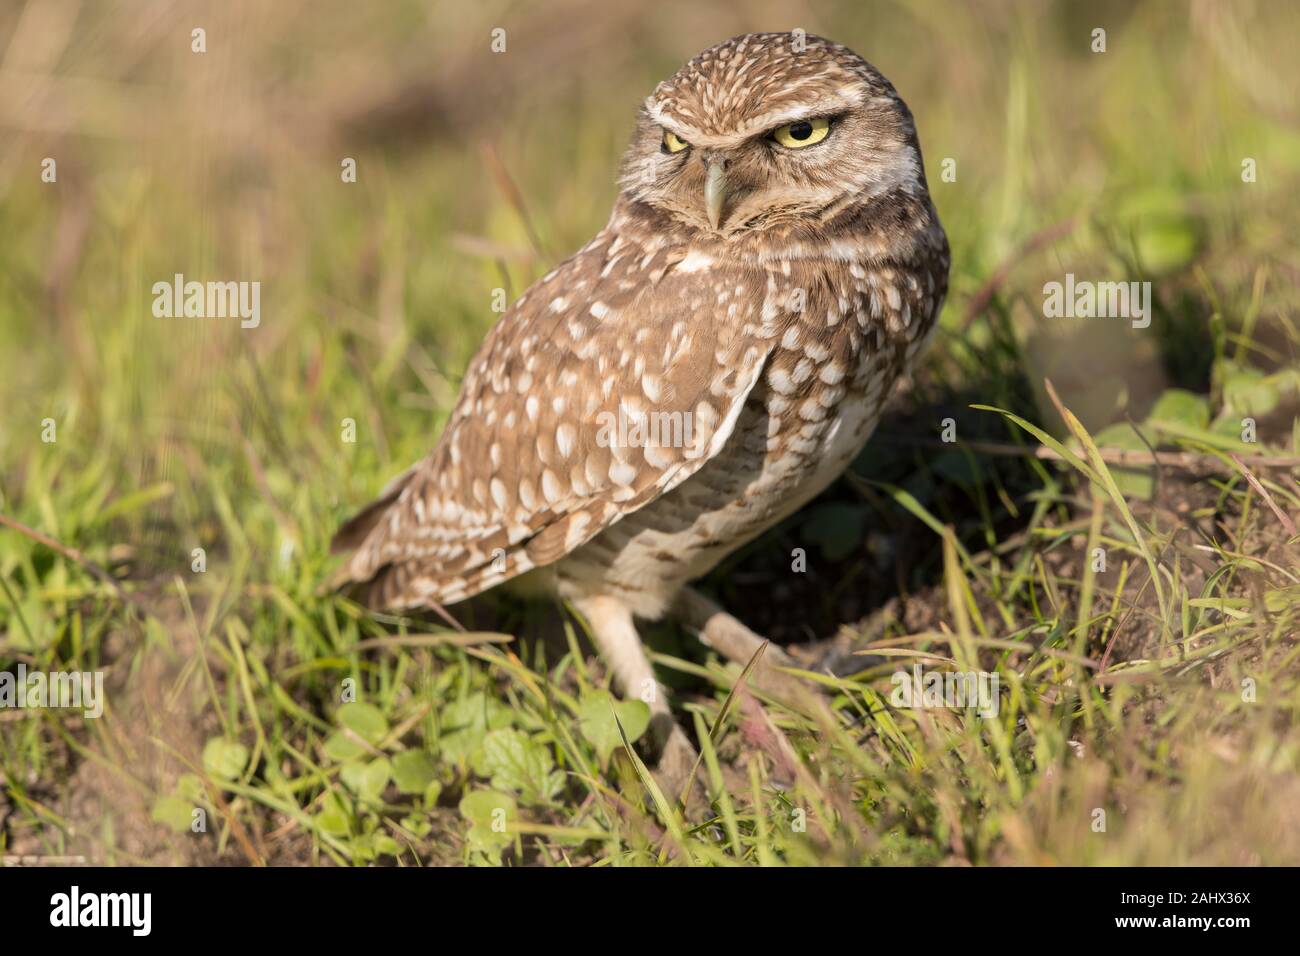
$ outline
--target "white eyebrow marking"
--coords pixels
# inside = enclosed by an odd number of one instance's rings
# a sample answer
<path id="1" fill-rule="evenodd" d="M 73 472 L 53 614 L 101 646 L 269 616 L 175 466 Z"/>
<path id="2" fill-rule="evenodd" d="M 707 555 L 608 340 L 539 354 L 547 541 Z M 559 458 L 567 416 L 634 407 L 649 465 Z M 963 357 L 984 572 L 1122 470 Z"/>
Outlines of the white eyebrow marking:
<path id="1" fill-rule="evenodd" d="M 692 146 L 710 148 L 724 148 L 733 147 L 748 139 L 785 124 L 809 118 L 828 117 L 848 111 L 863 104 L 865 98 L 862 90 L 846 85 L 830 95 L 800 106 L 781 110 L 772 110 L 751 118 L 733 132 L 717 135 L 705 133 L 684 124 L 664 111 L 663 106 L 648 97 L 645 106 L 651 119 L 662 127 L 674 133 Z"/>

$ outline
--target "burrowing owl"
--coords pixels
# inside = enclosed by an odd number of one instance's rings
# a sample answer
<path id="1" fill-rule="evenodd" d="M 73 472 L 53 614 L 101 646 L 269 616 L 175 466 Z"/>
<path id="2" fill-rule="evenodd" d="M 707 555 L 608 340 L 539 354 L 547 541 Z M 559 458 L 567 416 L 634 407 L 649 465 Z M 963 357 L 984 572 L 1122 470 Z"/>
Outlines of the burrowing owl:
<path id="1" fill-rule="evenodd" d="M 821 492 L 864 447 L 894 382 L 920 352 L 947 292 L 948 243 L 929 196 L 913 118 L 890 82 L 847 47 L 813 36 L 767 33 L 742 36 L 706 50 L 654 90 L 644 104 L 620 174 L 621 190 L 607 225 L 588 244 L 526 291 L 492 330 L 465 375 L 458 401 L 437 446 L 338 532 L 336 549 L 353 549 L 340 580 L 362 585 L 369 604 L 392 609 L 454 603 L 520 575 L 573 603 L 584 616 L 622 692 L 650 698 L 661 763 L 688 760 L 691 749 L 657 686 L 632 620 L 662 616 L 686 584 Z"/>

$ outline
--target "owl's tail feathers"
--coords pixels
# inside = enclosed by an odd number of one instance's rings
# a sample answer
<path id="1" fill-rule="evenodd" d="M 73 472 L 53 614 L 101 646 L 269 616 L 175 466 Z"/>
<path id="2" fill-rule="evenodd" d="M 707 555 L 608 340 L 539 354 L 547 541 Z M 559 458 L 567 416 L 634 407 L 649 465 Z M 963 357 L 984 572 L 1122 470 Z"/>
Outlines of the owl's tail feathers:
<path id="1" fill-rule="evenodd" d="M 387 511 L 414 477 L 418 466 L 414 466 L 392 480 L 382 490 L 378 498 L 348 520 L 340 527 L 331 540 L 330 549 L 331 554 L 339 554 L 359 548 Z"/>
<path id="2" fill-rule="evenodd" d="M 417 467 L 412 467 L 398 476 L 382 489 L 380 496 L 344 523 L 333 536 L 330 545 L 330 554 L 351 554 L 350 558 L 321 586 L 321 592 L 344 591 L 368 605 L 375 606 L 374 600 L 380 597 L 375 578 L 380 569 L 373 568 L 362 557 L 361 549 L 416 474 Z"/>
<path id="3" fill-rule="evenodd" d="M 423 575 L 415 562 L 398 562 L 386 564 L 363 576 L 357 573 L 349 561 L 321 589 L 322 593 L 341 593 L 371 610 L 395 613 L 420 610 L 432 610 L 455 630 L 464 631 L 465 627 L 446 610 L 443 602 L 425 593 L 425 588 L 416 589 L 412 586 Z"/>
<path id="4" fill-rule="evenodd" d="M 396 478 L 382 490 L 379 497 L 343 524 L 331 540 L 331 553 L 349 555 L 343 564 L 320 588 L 320 593 L 341 592 L 371 609 L 394 611 L 421 609 L 432 609 L 454 626 L 460 627 L 447 616 L 442 606 L 462 601 L 533 566 L 521 550 L 507 555 L 503 549 L 475 566 L 450 569 L 433 559 L 412 556 L 387 559 L 380 556 L 389 530 L 385 523 L 418 472 L 417 465 Z"/>
<path id="5" fill-rule="evenodd" d="M 345 565 L 332 579 L 331 586 L 366 607 L 376 610 L 398 611 L 417 606 L 408 596 L 409 590 L 410 566 L 406 563 L 394 563 L 381 566 L 365 577 L 358 576 L 349 565 Z"/>
<path id="6" fill-rule="evenodd" d="M 578 531 L 590 524 L 590 515 L 579 511 L 526 542 L 510 542 L 502 529 L 496 538 L 479 539 L 476 547 L 457 548 L 451 557 L 420 556 L 416 549 L 392 548 L 390 536 L 401 531 L 390 526 L 389 517 L 401 519 L 393 510 L 407 508 L 402 496 L 420 475 L 418 465 L 394 479 L 374 501 L 342 525 L 331 540 L 331 553 L 348 555 L 341 567 L 322 586 L 319 593 L 340 592 L 376 610 L 408 610 L 428 607 L 440 612 L 443 606 L 458 603 L 560 557 L 569 547 L 568 529 L 581 517 Z M 407 524 L 415 519 L 409 514 L 403 517 Z"/>

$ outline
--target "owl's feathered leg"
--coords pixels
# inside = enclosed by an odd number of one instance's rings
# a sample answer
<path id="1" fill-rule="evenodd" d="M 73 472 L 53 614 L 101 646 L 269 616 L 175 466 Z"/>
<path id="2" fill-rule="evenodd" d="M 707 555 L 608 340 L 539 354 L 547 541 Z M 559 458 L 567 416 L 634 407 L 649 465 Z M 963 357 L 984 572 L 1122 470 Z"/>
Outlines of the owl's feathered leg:
<path id="1" fill-rule="evenodd" d="M 675 608 L 679 620 L 689 628 L 695 631 L 702 642 L 733 662 L 746 665 L 767 642 L 720 606 L 689 586 L 680 592 Z M 756 686 L 781 702 L 805 713 L 833 719 L 825 702 L 809 683 L 775 668 L 799 666 L 780 648 L 770 644 L 749 677 Z"/>
<path id="2" fill-rule="evenodd" d="M 672 714 L 665 689 L 655 681 L 652 668 L 634 624 L 632 612 L 624 602 L 614 597 L 599 595 L 575 600 L 573 604 L 586 620 L 592 636 L 622 695 L 645 701 L 651 709 L 651 741 L 658 758 L 656 776 L 669 799 L 676 800 L 682 792 L 697 758 L 696 750 L 685 733 L 677 724 Z"/>

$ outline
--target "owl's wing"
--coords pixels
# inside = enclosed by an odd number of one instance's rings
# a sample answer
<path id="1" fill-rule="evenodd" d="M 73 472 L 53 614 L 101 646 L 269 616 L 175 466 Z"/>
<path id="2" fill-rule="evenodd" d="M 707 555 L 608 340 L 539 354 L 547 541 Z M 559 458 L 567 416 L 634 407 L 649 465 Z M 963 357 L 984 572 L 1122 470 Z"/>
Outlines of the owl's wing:
<path id="1" fill-rule="evenodd" d="M 605 528 L 685 481 L 724 446 L 768 356 L 771 340 L 759 335 L 761 291 L 748 286 L 736 268 L 676 247 L 647 250 L 607 231 L 527 291 L 494 327 L 466 373 L 456 406 L 434 452 L 387 488 L 383 496 L 341 529 L 335 545 L 356 548 L 335 583 L 371 583 L 367 601 L 387 608 L 452 603 L 571 552 Z"/>

